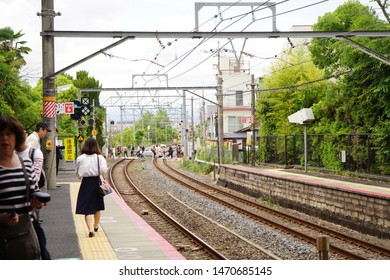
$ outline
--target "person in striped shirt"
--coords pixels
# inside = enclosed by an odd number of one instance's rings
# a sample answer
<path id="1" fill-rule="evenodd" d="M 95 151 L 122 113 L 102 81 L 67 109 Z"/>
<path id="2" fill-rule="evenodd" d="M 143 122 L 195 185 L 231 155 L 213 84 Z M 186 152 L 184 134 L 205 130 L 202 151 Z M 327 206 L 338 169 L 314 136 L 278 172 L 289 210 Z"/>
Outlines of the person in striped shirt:
<path id="1" fill-rule="evenodd" d="M 25 174 L 22 167 L 21 160 L 24 163 L 30 187 L 30 192 L 39 191 L 36 181 L 36 176 L 30 159 L 26 158 L 21 158 L 16 154 L 23 149 L 26 137 L 23 127 L 18 120 L 11 116 L 0 116 L 0 240 L 0 247 L 3 240 L 1 236 L 7 231 L 7 227 L 11 227 L 18 224 L 20 218 L 24 215 L 31 216 L 33 208 L 39 208 L 46 204 L 40 202 L 37 197 L 32 197 L 28 201 L 26 191 L 26 183 Z M 3 249 L 0 248 L 0 257 Z M 22 255 L 24 252 L 17 252 Z"/>

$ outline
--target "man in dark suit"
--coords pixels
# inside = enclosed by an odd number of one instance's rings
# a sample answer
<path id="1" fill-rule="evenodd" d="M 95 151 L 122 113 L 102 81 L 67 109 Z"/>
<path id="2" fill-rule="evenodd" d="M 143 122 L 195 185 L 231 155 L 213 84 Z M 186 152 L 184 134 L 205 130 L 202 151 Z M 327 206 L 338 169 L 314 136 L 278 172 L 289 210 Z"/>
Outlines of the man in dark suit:
<path id="1" fill-rule="evenodd" d="M 58 175 L 59 165 L 59 164 L 60 159 L 63 159 L 63 154 L 62 150 L 66 147 L 59 145 L 58 144 L 58 130 L 56 127 L 56 175 Z"/>

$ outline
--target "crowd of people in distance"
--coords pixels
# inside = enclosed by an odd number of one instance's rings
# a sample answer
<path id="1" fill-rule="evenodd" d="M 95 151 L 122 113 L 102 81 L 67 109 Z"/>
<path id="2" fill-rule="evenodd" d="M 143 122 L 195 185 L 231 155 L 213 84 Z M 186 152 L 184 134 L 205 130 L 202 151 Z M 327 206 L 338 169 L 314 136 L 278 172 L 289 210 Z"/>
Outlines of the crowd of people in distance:
<path id="1" fill-rule="evenodd" d="M 131 157 L 140 158 L 145 158 L 145 151 L 150 151 L 153 158 L 175 158 L 173 157 L 179 158 L 183 157 L 183 153 L 181 145 L 171 145 L 167 146 L 163 144 L 159 145 L 154 145 L 150 148 L 147 148 L 143 145 L 138 146 L 132 145 L 130 149 L 130 155 L 128 151 L 128 147 L 124 146 L 123 148 L 119 145 L 116 147 L 108 148 L 108 158 L 127 158 Z"/>

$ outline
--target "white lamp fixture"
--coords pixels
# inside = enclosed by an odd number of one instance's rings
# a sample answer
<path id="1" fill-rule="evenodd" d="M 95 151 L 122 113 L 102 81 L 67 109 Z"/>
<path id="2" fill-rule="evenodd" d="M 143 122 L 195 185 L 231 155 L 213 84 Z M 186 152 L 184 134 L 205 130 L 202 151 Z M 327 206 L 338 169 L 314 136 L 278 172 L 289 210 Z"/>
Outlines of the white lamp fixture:
<path id="1" fill-rule="evenodd" d="M 311 122 L 315 120 L 313 112 L 311 108 L 304 108 L 299 111 L 296 112 L 288 117 L 289 122 L 299 124 L 304 126 L 304 162 L 305 174 L 307 171 L 307 125 Z"/>

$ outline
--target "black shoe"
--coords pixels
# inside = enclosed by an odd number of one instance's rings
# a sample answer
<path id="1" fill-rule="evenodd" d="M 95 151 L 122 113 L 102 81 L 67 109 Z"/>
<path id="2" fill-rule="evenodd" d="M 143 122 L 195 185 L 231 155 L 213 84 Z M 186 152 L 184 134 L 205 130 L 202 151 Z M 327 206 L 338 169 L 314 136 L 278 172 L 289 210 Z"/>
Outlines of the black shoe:
<path id="1" fill-rule="evenodd" d="M 94 231 L 97 232 L 99 228 L 97 227 L 98 228 L 94 228 Z"/>
<path id="2" fill-rule="evenodd" d="M 93 232 L 89 232 L 89 237 L 94 237 L 94 233 Z"/>

